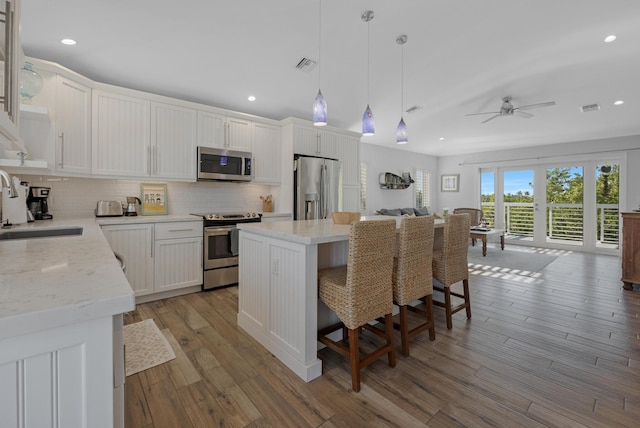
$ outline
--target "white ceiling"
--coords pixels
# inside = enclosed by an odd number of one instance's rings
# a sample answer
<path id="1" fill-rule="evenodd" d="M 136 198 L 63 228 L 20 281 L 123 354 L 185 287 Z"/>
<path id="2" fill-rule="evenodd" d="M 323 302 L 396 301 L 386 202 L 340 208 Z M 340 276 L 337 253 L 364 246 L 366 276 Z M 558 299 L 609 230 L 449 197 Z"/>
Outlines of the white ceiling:
<path id="1" fill-rule="evenodd" d="M 328 125 L 360 132 L 360 120 L 367 103 L 367 26 L 359 16 L 369 8 L 376 13 L 370 25 L 370 104 L 376 119 L 376 136 L 363 138 L 364 142 L 438 156 L 607 137 L 640 134 L 640 0 L 322 0 L 320 87 L 328 103 Z M 22 45 L 26 55 L 59 63 L 94 80 L 276 119 L 294 116 L 310 120 L 312 103 L 318 89 L 318 68 L 305 74 L 294 67 L 302 57 L 319 60 L 318 0 L 185 0 L 26 0 L 22 2 Z M 500 110 L 502 96 L 512 96 L 514 106 L 554 101 L 556 106 L 531 110 L 534 118 L 505 117 L 481 124 L 488 116 L 464 116 L 468 113 Z M 401 114 L 401 48 L 395 41 L 399 34 L 409 35 L 404 50 L 404 110 L 417 104 L 423 109 L 405 116 L 409 135 L 409 145 L 395 145 L 395 130 Z M 581 113 L 580 105 L 600 103 L 601 111 Z M 61 45 L 61 38 L 74 38 L 78 43 L 74 46 Z M 608 45 L 602 39 L 612 33 L 619 38 Z M 251 93 L 258 98 L 254 103 L 246 99 Z M 621 106 L 612 105 L 619 98 L 626 102 Z"/>

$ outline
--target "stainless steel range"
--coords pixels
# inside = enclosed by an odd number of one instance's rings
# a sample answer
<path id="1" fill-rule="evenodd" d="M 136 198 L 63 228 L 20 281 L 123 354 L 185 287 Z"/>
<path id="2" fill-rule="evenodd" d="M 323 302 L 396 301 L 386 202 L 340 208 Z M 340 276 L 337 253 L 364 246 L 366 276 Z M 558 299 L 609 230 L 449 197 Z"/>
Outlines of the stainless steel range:
<path id="1" fill-rule="evenodd" d="M 204 221 L 204 237 L 203 266 L 204 270 L 203 289 L 206 290 L 238 283 L 238 235 L 239 231 L 236 226 L 239 223 L 261 222 L 261 214 L 253 213 L 198 213 L 191 215 L 201 216 Z"/>

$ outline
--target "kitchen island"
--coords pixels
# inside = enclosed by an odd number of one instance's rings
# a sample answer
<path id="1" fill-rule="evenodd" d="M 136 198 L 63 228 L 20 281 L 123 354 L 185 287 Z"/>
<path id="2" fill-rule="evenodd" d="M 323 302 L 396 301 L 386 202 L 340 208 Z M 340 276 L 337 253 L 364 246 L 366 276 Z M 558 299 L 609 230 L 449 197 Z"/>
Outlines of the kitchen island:
<path id="1" fill-rule="evenodd" d="M 116 390 L 115 385 L 123 388 L 124 374 L 117 371 L 124 368 L 122 349 L 114 348 L 114 343 L 121 342 L 122 314 L 135 308 L 133 293 L 97 222 L 93 219 L 44 221 L 17 227 L 9 231 L 53 229 L 72 226 L 83 228 L 80 235 L 22 239 L 0 239 L 0 398 L 0 415 L 7 426 L 39 426 L 108 427 L 119 426 L 113 410 L 123 406 L 124 389 Z"/>
<path id="2" fill-rule="evenodd" d="M 322 364 L 317 355 L 317 330 L 336 322 L 337 318 L 317 297 L 317 273 L 318 269 L 346 264 L 350 226 L 334 224 L 332 220 L 305 220 L 270 223 L 240 224 L 239 248 L 240 252 L 238 324 L 306 382 L 322 375 Z M 398 225 L 402 217 L 372 216 L 361 218 L 367 220 L 395 219 Z M 442 228 L 442 222 L 438 220 L 437 228 Z"/>

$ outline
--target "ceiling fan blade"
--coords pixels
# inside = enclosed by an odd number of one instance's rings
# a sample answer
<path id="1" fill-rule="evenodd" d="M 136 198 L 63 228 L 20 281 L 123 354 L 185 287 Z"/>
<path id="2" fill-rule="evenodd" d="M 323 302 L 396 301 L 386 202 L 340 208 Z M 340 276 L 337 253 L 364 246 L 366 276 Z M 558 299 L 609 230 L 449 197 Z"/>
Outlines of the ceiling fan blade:
<path id="1" fill-rule="evenodd" d="M 480 112 L 482 113 L 478 113 L 466 114 L 465 116 L 483 115 L 488 114 L 498 114 L 501 112 Z"/>
<path id="2" fill-rule="evenodd" d="M 522 112 L 520 111 L 514 110 L 514 114 L 520 117 L 525 118 L 530 118 L 535 116 L 531 114 L 526 112 Z"/>
<path id="3" fill-rule="evenodd" d="M 554 101 L 550 101 L 552 102 L 547 102 L 534 104 L 517 107 L 513 110 L 525 110 L 535 108 L 545 107 L 552 106 L 556 104 Z"/>
<path id="4" fill-rule="evenodd" d="M 487 119 L 480 123 L 482 124 L 487 123 L 487 122 L 492 120 L 496 118 L 502 116 L 499 113 Z"/>

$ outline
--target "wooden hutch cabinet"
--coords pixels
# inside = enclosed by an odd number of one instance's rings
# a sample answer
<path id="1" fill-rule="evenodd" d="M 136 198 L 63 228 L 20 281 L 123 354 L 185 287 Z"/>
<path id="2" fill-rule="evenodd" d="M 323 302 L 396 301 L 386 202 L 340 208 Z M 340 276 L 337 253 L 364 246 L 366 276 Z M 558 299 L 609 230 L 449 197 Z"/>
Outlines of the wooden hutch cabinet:
<path id="1" fill-rule="evenodd" d="M 623 288 L 629 290 L 633 289 L 633 284 L 640 284 L 640 212 L 622 212 L 623 223 L 622 264 L 622 274 Z"/>

